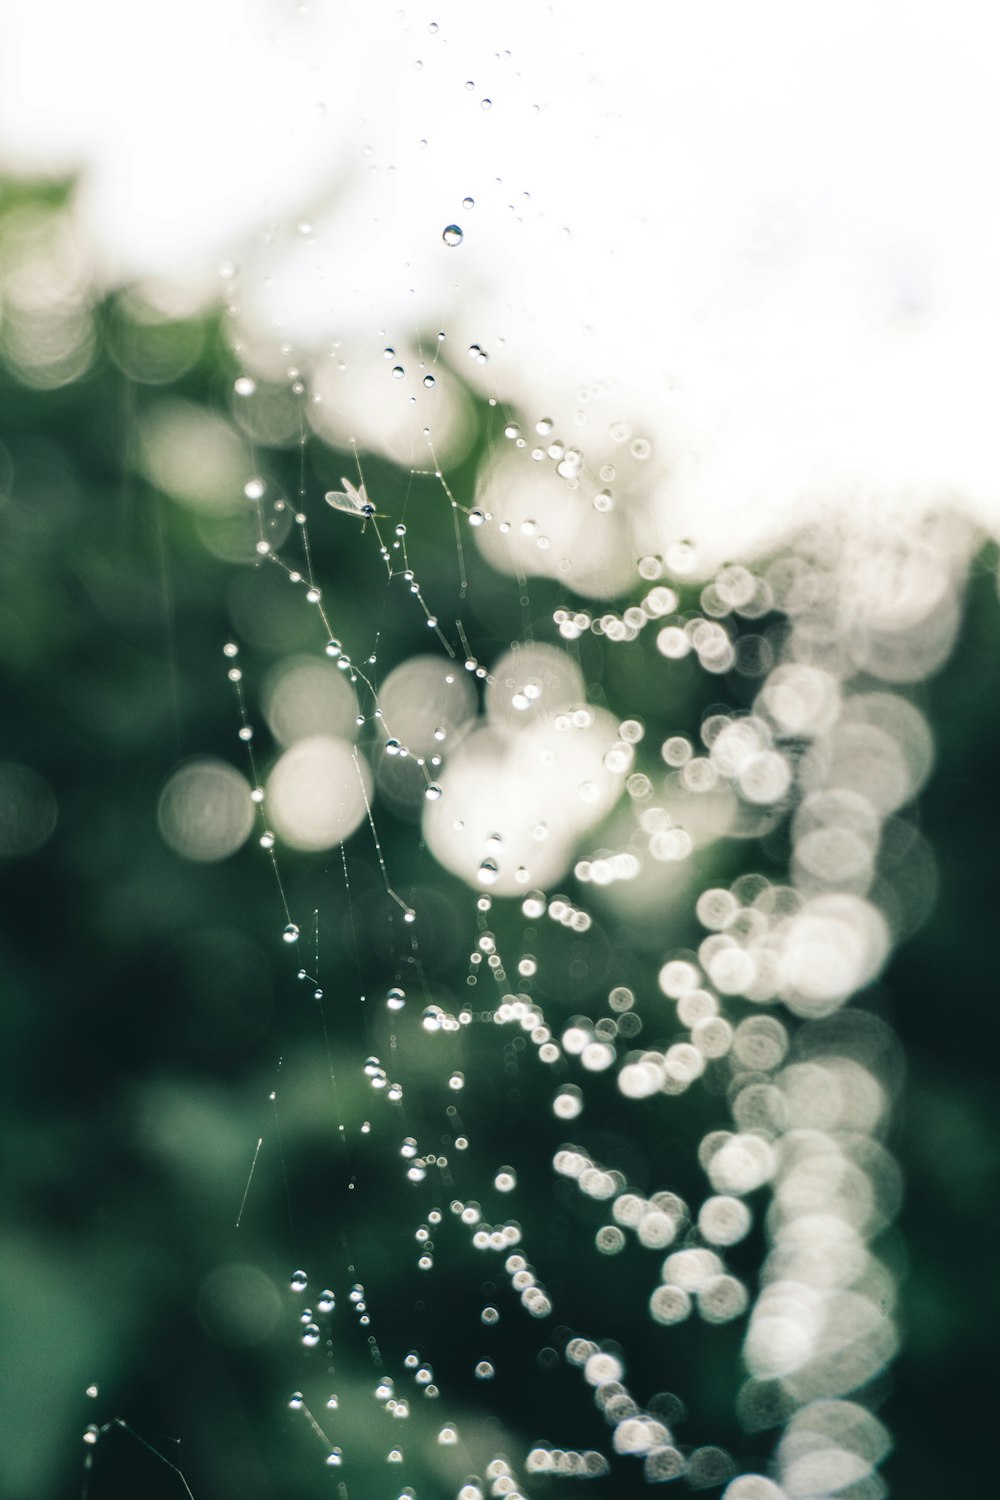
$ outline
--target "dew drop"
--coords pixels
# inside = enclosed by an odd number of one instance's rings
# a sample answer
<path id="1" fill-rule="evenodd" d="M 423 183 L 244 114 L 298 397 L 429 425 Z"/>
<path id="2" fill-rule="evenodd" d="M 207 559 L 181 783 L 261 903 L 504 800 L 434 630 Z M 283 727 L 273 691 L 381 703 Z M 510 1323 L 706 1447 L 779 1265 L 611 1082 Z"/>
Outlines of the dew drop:
<path id="1" fill-rule="evenodd" d="M 234 390 L 237 395 L 245 398 L 253 395 L 257 388 L 256 383 L 251 377 L 241 376 L 236 379 L 234 383 Z"/>
<path id="2" fill-rule="evenodd" d="M 244 493 L 247 498 L 254 501 L 261 499 L 265 493 L 266 485 L 264 480 L 258 476 L 253 476 L 244 484 Z"/>
<path id="3" fill-rule="evenodd" d="M 292 1291 L 300 1293 L 305 1291 L 308 1283 L 307 1278 L 307 1273 L 303 1270 L 294 1270 L 290 1278 L 290 1287 Z"/>
<path id="4" fill-rule="evenodd" d="M 425 789 L 424 795 L 426 800 L 431 801 L 436 801 L 440 799 L 442 795 L 442 789 L 439 784 L 432 782 Z"/>
<path id="5" fill-rule="evenodd" d="M 325 653 L 332 658 L 336 658 L 340 656 L 342 651 L 342 645 L 340 641 L 335 638 L 331 638 L 327 643 L 325 649 Z"/>
<path id="6" fill-rule="evenodd" d="M 292 944 L 298 941 L 300 934 L 300 930 L 297 924 L 290 922 L 285 926 L 282 936 L 285 943 Z"/>
<path id="7" fill-rule="evenodd" d="M 442 234 L 442 238 L 445 244 L 450 247 L 456 247 L 462 243 L 464 236 L 462 229 L 456 224 L 450 224 L 445 227 Z"/>

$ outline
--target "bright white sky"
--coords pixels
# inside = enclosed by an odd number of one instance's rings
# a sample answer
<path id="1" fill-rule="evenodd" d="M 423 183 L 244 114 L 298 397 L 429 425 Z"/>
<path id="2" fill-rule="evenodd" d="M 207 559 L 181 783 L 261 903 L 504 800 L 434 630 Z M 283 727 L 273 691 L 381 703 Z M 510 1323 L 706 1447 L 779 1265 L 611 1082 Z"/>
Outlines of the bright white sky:
<path id="1" fill-rule="evenodd" d="M 244 266 L 243 294 L 264 326 L 279 320 L 288 338 L 322 347 L 334 336 L 365 342 L 441 326 L 490 348 L 489 386 L 533 414 L 568 420 L 581 384 L 609 381 L 616 410 L 650 434 L 672 473 L 668 503 L 680 534 L 720 533 L 731 555 L 789 516 L 832 501 L 892 512 L 956 498 L 1000 532 L 994 436 L 1000 317 L 1000 212 L 993 183 L 1000 117 L 991 8 L 929 0 L 815 5 L 796 0 L 649 0 L 418 4 L 267 0 L 179 0 L 158 8 L 123 0 L 10 0 L 0 20 L 0 167 L 22 173 L 80 170 L 79 216 L 108 277 L 154 274 L 215 287 L 220 259 Z M 440 230 L 454 220 L 466 231 L 459 249 L 444 247 Z"/>

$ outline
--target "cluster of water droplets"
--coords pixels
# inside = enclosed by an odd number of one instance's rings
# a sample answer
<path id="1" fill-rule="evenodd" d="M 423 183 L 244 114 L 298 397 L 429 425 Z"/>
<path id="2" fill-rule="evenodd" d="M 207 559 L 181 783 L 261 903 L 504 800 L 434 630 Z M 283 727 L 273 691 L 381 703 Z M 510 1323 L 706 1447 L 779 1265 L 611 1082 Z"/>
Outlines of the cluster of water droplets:
<path id="1" fill-rule="evenodd" d="M 412 468 L 471 529 L 478 555 L 512 580 L 527 623 L 531 574 L 559 578 L 565 602 L 550 613 L 552 644 L 525 638 L 481 661 L 458 616 L 427 601 L 409 556 L 411 521 L 380 526 L 379 501 L 337 523 L 369 527 L 387 583 L 432 638 L 383 677 L 376 647 L 347 650 L 357 622 L 340 621 L 310 562 L 306 498 L 291 503 L 256 466 L 241 488 L 258 519 L 257 565 L 279 567 L 317 617 L 317 651 L 340 696 L 303 674 L 297 694 L 274 687 L 264 713 L 284 752 L 267 776 L 257 774 L 254 717 L 235 641 L 225 647 L 264 851 L 278 877 L 282 849 L 334 849 L 359 828 L 373 842 L 385 888 L 414 932 L 406 964 L 382 990 L 389 1035 L 359 1066 L 366 1088 L 393 1107 L 345 1130 L 396 1142 L 402 1190 L 434 1197 L 413 1207 L 413 1266 L 435 1307 L 461 1229 L 468 1248 L 495 1263 L 478 1319 L 486 1335 L 501 1321 L 504 1295 L 529 1327 L 560 1316 L 561 1289 L 545 1279 L 519 1162 L 486 1158 L 471 1120 L 484 1063 L 463 1038 L 495 1035 L 494 1060 L 512 1079 L 540 1064 L 554 1128 L 601 1114 L 595 1091 L 609 1086 L 644 1131 L 697 1089 L 716 1101 L 716 1125 L 690 1144 L 702 1190 L 641 1189 L 591 1147 L 563 1141 L 551 1156 L 551 1171 L 599 1216 L 578 1252 L 608 1265 L 637 1251 L 647 1267 L 638 1292 L 667 1370 L 680 1324 L 737 1325 L 744 1331 L 737 1417 L 747 1433 L 777 1435 L 767 1473 L 745 1472 L 724 1448 L 678 1441 L 679 1397 L 634 1398 L 620 1349 L 572 1333 L 553 1356 L 580 1370 L 610 1437 L 567 1447 L 554 1430 L 521 1445 L 523 1482 L 508 1457 L 476 1451 L 481 1475 L 455 1484 L 456 1500 L 529 1493 L 537 1475 L 596 1480 L 633 1459 L 651 1484 L 685 1477 L 691 1488 L 725 1487 L 726 1500 L 780 1500 L 842 1489 L 875 1500 L 888 1435 L 855 1395 L 874 1384 L 894 1354 L 893 1275 L 871 1246 L 893 1220 L 899 1175 L 882 1141 L 895 1090 L 892 1035 L 871 1009 L 849 1003 L 877 981 L 895 942 L 921 920 L 933 895 L 933 870 L 917 827 L 904 815 L 933 761 L 928 725 L 904 691 L 950 642 L 949 575 L 934 572 L 920 538 L 897 566 L 902 601 L 890 609 L 844 537 L 808 540 L 757 566 L 731 560 L 704 579 L 696 546 L 675 536 L 633 553 L 627 578 L 601 592 L 600 565 L 581 562 L 607 542 L 610 573 L 655 457 L 650 441 L 621 419 L 568 443 L 549 416 L 526 421 L 508 412 L 473 493 L 460 500 L 437 460 L 430 427 L 419 434 L 429 469 Z M 453 1004 L 421 977 L 417 911 L 395 892 L 376 829 L 379 798 L 419 819 L 428 851 L 470 890 L 469 1003 Z M 568 1008 L 558 970 L 582 977 L 609 924 L 632 922 L 655 945 L 657 903 L 685 909 L 690 946 L 660 951 L 655 984 L 614 978 L 590 1016 Z M 394 1376 L 379 1373 L 374 1396 L 393 1421 L 410 1416 L 411 1400 L 445 1398 L 453 1415 L 435 1434 L 439 1448 L 462 1446 L 467 1395 L 411 1350 Z M 303 785 L 334 777 L 353 790 L 350 815 L 311 842 L 278 773 L 305 744 L 318 756 Z M 769 872 L 698 884 L 693 857 L 725 838 L 766 848 Z M 423 1110 L 428 1086 L 405 1087 L 408 1046 L 418 1034 L 440 1050 L 434 1107 L 449 1127 L 444 1137 Z M 328 1287 L 297 1315 L 303 1351 L 329 1353 L 337 1298 Z M 674 684 L 696 670 L 734 698 L 697 716 L 670 712 Z M 289 364 L 289 389 L 304 405 L 328 405 L 321 382 Z M 473 1382 L 494 1382 L 504 1358 L 484 1343 L 465 1372 Z M 290 1400 L 325 1440 L 331 1467 L 350 1466 L 350 1446 L 331 1443 L 297 1391 Z M 644 663 L 622 675 L 641 701 L 619 701 L 615 660 L 624 646 Z M 283 942 L 299 945 L 314 928 L 286 906 Z M 345 1297 L 361 1328 L 371 1327 L 366 1292 L 358 1282 Z M 765 1245 L 764 1263 L 750 1273 L 740 1249 L 755 1234 Z M 407 361 L 387 342 L 381 352 L 396 382 L 407 378 Z M 259 381 L 245 372 L 233 383 L 236 403 L 255 400 Z M 613 713 L 583 663 L 599 652 Z M 471 583 L 458 528 L 459 606 Z M 463 226 L 449 222 L 440 236 L 450 250 L 463 245 Z M 931 570 L 924 610 L 909 585 Z M 421 385 L 431 392 L 437 377 L 421 355 Z M 470 343 L 471 363 L 486 365 L 487 347 Z M 295 564 L 281 550 L 289 537 L 303 548 Z M 300 1297 L 308 1280 L 296 1269 L 289 1286 Z M 393 1442 L 386 1462 L 404 1464 L 404 1448 Z M 578 412 L 606 391 L 580 391 Z M 322 1001 L 318 976 L 299 970 Z"/>

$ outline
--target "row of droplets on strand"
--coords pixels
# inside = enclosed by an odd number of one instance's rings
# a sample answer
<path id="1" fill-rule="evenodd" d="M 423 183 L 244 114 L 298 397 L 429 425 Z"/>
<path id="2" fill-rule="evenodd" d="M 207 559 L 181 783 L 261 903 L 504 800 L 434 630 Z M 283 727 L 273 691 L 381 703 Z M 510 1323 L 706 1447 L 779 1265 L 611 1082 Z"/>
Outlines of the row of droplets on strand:
<path id="1" fill-rule="evenodd" d="M 410 751 L 394 737 L 378 705 L 377 688 L 365 668 L 375 668 L 376 658 L 374 651 L 361 669 L 352 662 L 333 632 L 322 604 L 322 596 L 312 571 L 305 514 L 300 510 L 295 519 L 302 530 L 306 572 L 288 566 L 274 553 L 264 537 L 261 517 L 259 554 L 283 567 L 291 583 L 305 586 L 307 603 L 316 606 L 328 636 L 326 653 L 356 684 L 360 679 L 371 696 L 373 714 L 386 734 L 385 753 L 406 756 Z M 380 531 L 373 504 L 353 512 L 366 528 L 370 522 L 386 566 L 387 584 L 400 575 L 422 607 L 426 620 L 454 661 L 456 654 L 427 606 L 406 556 L 406 524 L 398 523 L 390 549 Z M 228 672 L 237 689 L 241 720 L 241 734 L 250 755 L 254 798 L 263 813 L 263 800 L 254 762 L 252 740 L 239 668 L 235 664 L 237 649 L 231 641 L 224 651 L 233 664 Z M 333 1444 L 299 1392 L 289 1400 L 290 1408 L 303 1411 L 311 1429 L 327 1449 L 327 1464 L 338 1468 L 342 1461 L 342 1448 Z M 472 527 L 482 526 L 489 519 L 482 511 L 459 505 L 437 463 L 429 431 L 424 431 L 435 467 L 430 473 L 438 480 L 454 512 L 464 510 Z M 364 1068 L 374 1088 L 383 1089 L 389 1102 L 399 1104 L 403 1091 L 382 1069 L 377 1058 L 370 1057 Z M 415 914 L 391 888 L 369 801 L 365 790 L 366 812 L 387 893 L 403 908 L 404 919 L 412 921 Z M 430 1231 L 440 1219 L 440 1211 L 432 1209 L 415 1234 L 422 1250 L 417 1265 L 425 1271 L 433 1264 Z M 396 1400 L 391 1379 L 380 1379 L 375 1392 L 395 1419 L 409 1414 L 408 1402 Z M 413 1366 L 416 1383 L 429 1398 L 439 1394 L 429 1369 L 414 1353 L 405 1358 L 407 1368 Z M 446 1167 L 446 1158 L 430 1153 L 409 1164 L 406 1177 L 412 1182 L 423 1180 L 429 1166 Z M 321 1334 L 310 1308 L 301 1313 L 303 1346 L 310 1349 L 320 1342 Z M 283 903 L 285 898 L 272 836 L 266 828 L 260 841 L 269 854 Z M 472 657 L 460 622 L 456 625 L 465 654 L 465 668 L 483 680 L 488 674 Z M 456 544 L 459 562 L 461 594 L 464 598 L 468 583 L 456 514 Z M 350 1297 L 364 1324 L 370 1320 L 360 1284 L 353 1289 Z M 400 985 L 390 987 L 386 1002 L 390 1010 L 400 1010 L 405 1003 L 405 993 Z M 431 779 L 423 757 L 414 757 L 425 773 L 427 799 L 434 800 L 441 795 L 439 786 Z M 283 936 L 287 943 L 297 943 L 301 933 L 285 906 L 287 921 Z M 262 482 L 255 478 L 247 483 L 247 498 L 261 505 L 264 493 Z M 517 1181 L 514 1173 L 502 1171 L 496 1174 L 497 1191 L 509 1191 Z M 486 1358 L 476 1362 L 475 1377 L 480 1380 L 492 1378 L 494 1365 Z M 437 1435 L 439 1444 L 457 1442 L 455 1427 L 445 1424 Z M 494 1482 L 510 1472 L 503 1458 L 491 1460 Z M 316 1305 L 320 1312 L 333 1311 L 334 1295 L 324 1291 Z M 305 1273 L 296 1271 L 289 1282 L 294 1292 L 305 1291 Z M 359 491 L 348 491 L 352 507 L 367 500 L 363 482 Z M 416 1141 L 408 1137 L 403 1146 L 404 1158 L 416 1157 Z M 396 1444 L 388 1451 L 387 1462 L 402 1463 L 403 1454 Z M 316 983 L 315 995 L 323 996 L 316 978 L 300 968 L 299 978 Z M 483 1310 L 482 1322 L 488 1326 L 498 1316 L 492 1307 Z M 462 1073 L 453 1073 L 448 1084 L 452 1091 L 464 1082 Z M 333 1411 L 340 1404 L 336 1395 L 329 1396 L 326 1406 Z M 236 393 L 250 395 L 252 387 L 243 380 Z M 490 898 L 479 898 L 479 912 L 490 909 Z M 484 861 L 483 881 L 488 883 L 490 864 L 488 856 Z M 458 1150 L 467 1148 L 468 1140 L 460 1135 L 455 1143 Z M 392 552 L 401 556 L 402 568 L 394 570 Z M 328 497 L 336 509 L 348 509 L 333 497 Z M 464 1210 L 463 1222 L 476 1222 L 470 1218 L 470 1210 Z M 376 1345 L 372 1347 L 373 1360 L 380 1363 Z M 366 1120 L 360 1129 L 366 1133 L 371 1128 Z M 477 946 L 474 957 L 483 957 Z M 393 371 L 398 379 L 403 370 Z M 365 718 L 359 714 L 359 728 Z M 458 1117 L 454 1106 L 449 1111 Z"/>

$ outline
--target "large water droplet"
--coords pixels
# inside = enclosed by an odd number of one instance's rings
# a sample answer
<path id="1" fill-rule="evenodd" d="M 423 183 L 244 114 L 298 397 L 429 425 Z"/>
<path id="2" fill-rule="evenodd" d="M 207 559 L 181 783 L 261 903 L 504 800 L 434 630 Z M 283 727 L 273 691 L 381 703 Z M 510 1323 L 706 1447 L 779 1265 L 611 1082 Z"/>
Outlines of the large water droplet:
<path id="1" fill-rule="evenodd" d="M 296 923 L 290 922 L 285 927 L 282 935 L 285 942 L 291 944 L 298 941 L 300 934 L 300 930 Z"/>
<path id="2" fill-rule="evenodd" d="M 461 244 L 464 237 L 462 229 L 456 224 L 448 224 L 443 231 L 442 236 L 444 243 L 450 247 L 455 247 Z"/>

